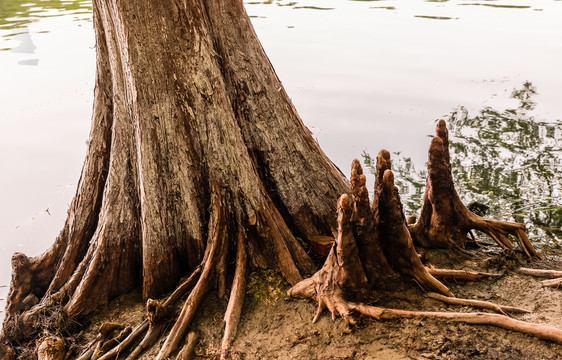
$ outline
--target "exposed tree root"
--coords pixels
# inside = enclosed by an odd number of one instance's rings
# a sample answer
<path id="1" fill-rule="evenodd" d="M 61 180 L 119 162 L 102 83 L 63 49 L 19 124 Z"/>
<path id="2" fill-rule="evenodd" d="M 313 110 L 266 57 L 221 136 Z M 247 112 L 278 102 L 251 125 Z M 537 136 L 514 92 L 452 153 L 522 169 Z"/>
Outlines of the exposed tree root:
<path id="1" fill-rule="evenodd" d="M 562 330 L 550 326 L 525 322 L 511 318 L 505 315 L 482 313 L 462 313 L 448 312 L 414 311 L 383 308 L 345 301 L 340 292 L 328 298 L 323 298 L 327 307 L 332 314 L 332 318 L 339 314 L 349 325 L 355 323 L 351 316 L 354 311 L 360 314 L 380 320 L 421 317 L 428 318 L 442 318 L 457 322 L 462 322 L 471 324 L 490 325 L 499 327 L 519 332 L 545 340 L 547 340 L 562 344 Z M 294 287 L 290 291 L 290 295 L 296 296 L 307 297 L 315 299 L 315 296 L 309 297 L 307 292 Z M 320 312 L 324 305 L 319 305 L 318 310 L 314 318 L 313 323 L 317 319 Z"/>
<path id="2" fill-rule="evenodd" d="M 147 332 L 141 342 L 138 344 L 127 358 L 129 360 L 137 359 L 142 353 L 153 345 L 161 335 L 163 328 L 168 317 L 164 308 L 159 302 L 149 299 L 147 302 L 147 316 L 149 323 L 149 327 Z"/>
<path id="3" fill-rule="evenodd" d="M 558 288 L 562 287 L 562 278 L 559 278 L 555 279 L 545 280 L 541 281 L 541 285 L 545 287 L 549 287 Z"/>
<path id="4" fill-rule="evenodd" d="M 351 180 L 353 212 L 351 221 L 353 232 L 357 246 L 359 250 L 359 256 L 370 286 L 372 286 L 379 281 L 383 281 L 388 278 L 397 275 L 394 271 L 382 250 L 381 237 L 377 224 L 381 219 L 376 217 L 379 196 L 376 196 L 371 208 L 369 196 L 366 186 L 366 179 L 359 161 L 356 159 L 352 161 Z M 377 161 L 378 170 L 378 174 L 382 173 L 391 165 L 385 162 L 383 163 Z"/>
<path id="5" fill-rule="evenodd" d="M 177 349 L 180 342 L 185 335 L 188 327 L 194 317 L 199 306 L 210 287 L 211 279 L 220 256 L 220 250 L 227 239 L 226 209 L 224 205 L 222 196 L 214 196 L 212 208 L 213 208 L 212 216 L 209 225 L 208 250 L 200 277 L 184 304 L 182 310 L 158 354 L 155 360 L 163 360 L 169 357 Z"/>
<path id="6" fill-rule="evenodd" d="M 534 276 L 539 277 L 555 278 L 553 279 L 545 280 L 541 281 L 541 285 L 545 287 L 549 287 L 558 288 L 562 287 L 562 271 L 554 270 L 538 269 L 534 269 L 521 267 L 515 271 L 521 274 Z"/>
<path id="7" fill-rule="evenodd" d="M 368 198 L 363 195 L 364 180 L 358 177 L 363 172 L 357 160 L 353 162 L 352 171 L 357 179 L 351 183 L 354 190 L 354 199 L 345 194 L 338 199 L 338 231 L 336 240 L 322 268 L 310 278 L 302 281 L 291 288 L 287 293 L 291 296 L 312 298 L 318 301 L 318 307 L 313 321 L 316 321 L 324 309 L 328 309 L 334 318 L 340 315 L 349 325 L 354 323 L 349 305 L 345 298 L 351 296 L 356 298 L 364 296 L 370 287 L 369 277 L 379 278 L 378 274 L 373 274 L 364 270 L 373 271 L 376 267 L 363 267 L 355 238 L 354 228 L 359 224 L 361 232 L 358 237 L 363 241 L 376 239 L 379 252 L 377 256 L 386 259 L 395 272 L 413 277 L 421 287 L 435 290 L 452 297 L 449 290 L 431 275 L 423 265 L 413 247 L 405 222 L 397 190 L 394 186 L 393 176 L 390 167 L 390 157 L 388 151 L 381 151 L 377 159 L 377 177 L 375 185 L 375 198 L 372 210 L 369 210 Z M 377 231 L 377 236 L 369 237 L 364 233 L 366 229 Z M 363 242 L 362 247 L 368 249 L 370 245 Z"/>
<path id="8" fill-rule="evenodd" d="M 491 302 L 479 300 L 465 299 L 451 297 L 447 297 L 440 294 L 434 293 L 428 293 L 427 296 L 434 299 L 450 304 L 459 305 L 465 305 L 474 307 L 479 308 L 492 310 L 507 316 L 506 312 L 511 313 L 531 313 L 531 311 L 521 308 L 502 305 L 496 304 Z"/>
<path id="9" fill-rule="evenodd" d="M 131 347 L 136 340 L 149 328 L 149 324 L 148 320 L 144 320 L 144 321 L 137 325 L 129 335 L 119 344 L 111 350 L 99 358 L 97 360 L 108 360 L 116 358 L 117 356 Z"/>
<path id="10" fill-rule="evenodd" d="M 186 343 L 177 355 L 176 360 L 189 360 L 192 358 L 195 347 L 197 343 L 198 338 L 196 333 L 192 331 L 188 333 Z"/>
<path id="11" fill-rule="evenodd" d="M 516 270 L 517 273 L 538 277 L 555 278 L 562 277 L 562 271 L 556 270 L 536 269 L 521 267 Z"/>
<path id="12" fill-rule="evenodd" d="M 443 269 L 438 269 L 431 266 L 427 266 L 427 269 L 430 274 L 437 279 L 442 278 L 451 278 L 461 280 L 473 281 L 482 279 L 486 278 L 495 277 L 501 276 L 501 274 L 495 273 L 480 272 L 463 270 Z"/>
<path id="13" fill-rule="evenodd" d="M 241 315 L 246 288 L 247 256 L 244 231 L 240 225 L 238 228 L 237 252 L 236 261 L 236 268 L 230 296 L 228 305 L 224 316 L 225 330 L 221 348 L 221 359 L 229 359 L 229 352 L 232 341 L 236 333 L 237 328 Z"/>
<path id="14" fill-rule="evenodd" d="M 525 233 L 525 228 L 524 224 L 501 221 L 488 220 L 472 213 L 461 201 L 455 189 L 451 171 L 448 136 L 448 131 L 444 120 L 440 120 L 437 125 L 436 135 L 432 140 L 429 150 L 428 177 L 420 216 L 416 223 L 408 226 L 415 244 L 425 247 L 441 248 L 456 247 L 464 248 L 467 238 L 467 234 L 473 229 L 486 233 L 503 249 L 512 249 L 513 246 L 509 239 L 509 234 L 518 239 L 522 249 L 528 257 L 540 257 Z"/>
<path id="15" fill-rule="evenodd" d="M 390 155 L 387 150 L 382 150 L 377 157 L 377 175 L 375 183 L 374 213 L 380 234 L 382 249 L 385 256 L 395 271 L 412 278 L 424 289 L 438 292 L 448 296 L 454 296 L 447 287 L 432 276 L 421 262 L 414 248 L 406 223 L 398 191 L 394 184 L 394 176 L 390 168 Z"/>
<path id="16" fill-rule="evenodd" d="M 99 351 L 94 352 L 92 359 L 93 360 L 97 359 L 99 357 L 98 354 L 102 354 L 107 352 L 115 347 L 128 337 L 128 336 L 132 331 L 131 327 L 127 327 L 124 329 L 118 334 L 114 337 L 102 343 L 100 343 L 99 350 Z"/>
<path id="17" fill-rule="evenodd" d="M 442 318 L 457 322 L 462 322 L 471 324 L 490 325 L 499 327 L 523 333 L 540 339 L 547 340 L 562 344 L 562 330 L 546 325 L 530 323 L 524 321 L 513 319 L 505 315 L 482 313 L 465 313 L 443 312 L 419 311 L 414 311 L 384 308 L 359 304 L 348 304 L 348 307 L 362 314 L 379 320 L 386 319 L 392 319 L 422 317 L 433 318 Z"/>
<path id="18" fill-rule="evenodd" d="M 107 340 L 110 336 L 115 330 L 123 329 L 123 326 L 120 324 L 108 322 L 102 324 L 99 329 L 96 337 L 90 344 L 85 347 L 85 351 L 76 359 L 79 360 L 89 360 L 94 358 L 98 358 L 99 350 L 103 341 Z M 131 335 L 130 327 L 127 335 Z M 121 338 L 121 341 L 125 338 Z"/>
<path id="19" fill-rule="evenodd" d="M 433 277 L 432 273 L 440 277 L 449 276 L 471 280 L 498 275 L 498 274 L 428 268 L 423 266 L 411 243 L 397 190 L 394 186 L 393 175 L 390 169 L 390 158 L 388 152 L 381 151 L 377 159 L 377 176 L 375 186 L 375 198 L 373 210 L 376 221 L 376 228 L 380 233 L 380 246 L 388 262 L 398 273 L 411 276 L 424 288 L 439 289 L 441 294 L 431 293 L 427 296 L 450 304 L 465 305 L 494 310 L 504 315 L 481 313 L 457 313 L 401 310 L 382 308 L 349 301 L 348 298 L 357 298 L 364 294 L 368 282 L 363 267 L 357 265 L 361 261 L 358 253 L 353 231 L 349 223 L 364 225 L 369 221 L 365 198 L 360 191 L 354 191 L 354 201 L 344 194 L 338 200 L 338 233 L 334 244 L 322 268 L 310 278 L 304 280 L 293 286 L 287 293 L 291 296 L 313 299 L 318 302 L 318 307 L 313 319 L 315 323 L 325 308 L 329 310 L 333 319 L 339 315 L 350 325 L 356 323 L 352 314 L 357 313 L 378 319 L 386 319 L 420 317 L 441 318 L 467 323 L 492 325 L 524 333 L 543 339 L 562 343 L 562 330 L 543 325 L 529 323 L 509 318 L 505 313 L 510 312 L 528 313 L 525 309 L 495 304 L 490 302 L 457 298 L 450 296 L 449 290 Z M 354 174 L 361 174 L 357 170 L 358 164 L 353 162 Z"/>
<path id="20" fill-rule="evenodd" d="M 147 329 L 149 329 L 150 323 L 147 315 L 147 319 L 144 320 L 134 328 L 127 338 L 122 341 L 121 343 L 98 359 L 99 360 L 107 360 L 114 359 L 119 354 L 123 353 L 128 350 Z M 186 280 L 182 282 L 170 296 L 166 300 L 162 305 L 162 308 L 167 312 L 183 295 L 192 288 L 200 277 L 202 266 L 198 266 Z"/>

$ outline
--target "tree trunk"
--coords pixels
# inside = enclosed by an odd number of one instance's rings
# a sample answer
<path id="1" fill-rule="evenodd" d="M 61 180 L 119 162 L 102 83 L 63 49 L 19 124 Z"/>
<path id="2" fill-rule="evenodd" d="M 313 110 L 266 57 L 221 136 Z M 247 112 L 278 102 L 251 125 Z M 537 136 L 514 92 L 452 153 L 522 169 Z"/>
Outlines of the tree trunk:
<path id="1" fill-rule="evenodd" d="M 14 275 L 7 308 L 6 329 L 18 318 L 18 330 L 31 337 L 38 329 L 22 327 L 38 315 L 39 311 L 24 311 L 40 302 L 39 306 L 54 302 L 61 305 L 67 316 L 86 315 L 109 300 L 140 285 L 145 298 L 158 296 L 176 285 L 181 274 L 191 271 L 201 263 L 211 237 L 218 232 L 225 237 L 220 257 L 226 262 L 228 248 L 236 246 L 238 233 L 243 234 L 249 265 L 276 268 L 293 284 L 314 271 L 313 262 L 295 238 L 331 234 L 337 197 L 350 189 L 347 180 L 323 153 L 298 115 L 257 39 L 240 0 L 139 1 L 95 0 L 93 4 L 97 59 L 94 111 L 87 155 L 76 194 L 71 204 L 66 224 L 52 247 L 36 259 L 17 254 L 13 258 Z M 213 203 L 219 202 L 223 216 L 213 216 Z"/>

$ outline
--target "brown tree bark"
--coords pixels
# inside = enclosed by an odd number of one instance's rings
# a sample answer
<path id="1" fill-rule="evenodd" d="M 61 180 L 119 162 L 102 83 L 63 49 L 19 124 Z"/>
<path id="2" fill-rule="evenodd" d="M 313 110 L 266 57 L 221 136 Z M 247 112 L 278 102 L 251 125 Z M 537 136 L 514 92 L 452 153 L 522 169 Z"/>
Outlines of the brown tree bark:
<path id="1" fill-rule="evenodd" d="M 302 122 L 263 50 L 240 0 L 142 0 L 133 2 L 120 0 L 93 0 L 97 63 L 94 108 L 88 150 L 77 191 L 69 209 L 67 221 L 52 247 L 41 256 L 32 259 L 17 253 L 13 259 L 13 278 L 6 314 L 4 337 L 31 338 L 42 329 L 38 320 L 46 314 L 45 309 L 55 304 L 57 311 L 69 317 L 84 316 L 111 299 L 141 285 L 144 298 L 156 297 L 173 288 L 182 274 L 190 273 L 204 261 L 214 262 L 199 275 L 207 282 L 196 287 L 203 295 L 216 280 L 223 290 L 228 247 L 244 246 L 249 266 L 277 268 L 289 282 L 294 284 L 314 271 L 313 263 L 295 237 L 329 235 L 334 226 L 335 199 L 350 188 L 348 181 L 325 155 Z M 208 250 L 214 241 L 224 244 L 214 257 Z M 237 319 L 232 315 L 227 320 L 229 333 L 233 333 Z M 237 283 L 243 292 L 245 270 L 240 268 Z M 239 314 L 240 302 L 233 299 L 231 314 Z"/>
<path id="2" fill-rule="evenodd" d="M 461 201 L 455 189 L 451 169 L 449 148 L 448 131 L 444 120 L 439 120 L 436 129 L 436 135 L 432 140 L 429 150 L 428 171 L 428 177 L 421 212 L 416 223 L 408 226 L 415 244 L 423 247 L 434 248 L 446 248 L 451 247 L 464 248 L 467 238 L 467 234 L 473 229 L 481 231 L 487 234 L 497 242 L 504 249 L 512 249 L 513 245 L 509 239 L 509 234 L 518 239 L 522 249 L 528 257 L 539 256 L 539 255 L 525 233 L 525 224 L 485 219 L 471 212 Z"/>
<path id="3" fill-rule="evenodd" d="M 338 202 L 338 234 L 335 243 L 322 268 L 313 276 L 298 283 L 289 290 L 288 295 L 297 297 L 312 298 L 318 301 L 318 309 L 313 321 L 317 320 L 322 311 L 327 308 L 331 313 L 333 318 L 340 316 L 350 324 L 354 323 L 351 313 L 354 308 L 349 301 L 363 297 L 365 291 L 388 278 L 387 274 L 399 273 L 413 279 L 423 288 L 449 296 L 453 296 L 449 289 L 432 276 L 420 260 L 413 246 L 403 213 L 398 191 L 394 184 L 394 178 L 390 167 L 391 163 L 388 151 L 382 149 L 377 158 L 377 170 L 374 200 L 371 209 L 368 196 L 360 196 L 364 191 L 365 181 L 356 179 L 363 173 L 358 161 L 354 160 L 352 166 L 352 198 L 345 194 L 341 196 Z M 377 258 L 377 266 L 365 266 L 362 258 Z M 361 253 L 368 253 L 361 258 Z"/>

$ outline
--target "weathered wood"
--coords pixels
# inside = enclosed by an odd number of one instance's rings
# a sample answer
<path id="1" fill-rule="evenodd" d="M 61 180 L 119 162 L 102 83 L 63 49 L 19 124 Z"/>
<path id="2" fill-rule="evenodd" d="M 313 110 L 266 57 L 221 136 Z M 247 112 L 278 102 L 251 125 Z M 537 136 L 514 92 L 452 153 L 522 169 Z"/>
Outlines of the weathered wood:
<path id="1" fill-rule="evenodd" d="M 335 224 L 335 202 L 339 195 L 349 190 L 349 182 L 325 155 L 302 122 L 264 52 L 241 2 L 236 0 L 204 1 L 154 0 L 128 1 L 93 0 L 93 11 L 97 59 L 93 117 L 87 155 L 76 194 L 71 204 L 64 228 L 52 247 L 43 255 L 31 259 L 20 253 L 13 258 L 14 274 L 6 314 L 8 323 L 37 304 L 56 303 L 70 317 L 85 316 L 117 296 L 140 286 L 144 298 L 157 297 L 176 286 L 180 277 L 200 265 L 207 247 L 207 229 L 213 182 L 219 183 L 230 195 L 227 206 L 230 215 L 225 233 L 235 233 L 234 223 L 243 224 L 249 234 L 247 248 L 249 265 L 279 269 L 285 278 L 293 284 L 314 272 L 314 265 L 296 237 L 329 235 Z M 218 273 L 219 295 L 226 291 L 225 275 L 228 253 L 223 251 Z M 27 340 L 41 332 L 41 323 L 29 315 L 18 318 L 28 323 Z M 228 249 L 235 237 L 227 237 L 223 249 Z"/>
<path id="2" fill-rule="evenodd" d="M 194 350 L 197 344 L 198 337 L 196 333 L 192 331 L 188 333 L 186 343 L 182 348 L 178 354 L 176 358 L 176 360 L 188 360 L 192 359 Z"/>
<path id="3" fill-rule="evenodd" d="M 541 257 L 525 234 L 525 224 L 485 219 L 471 212 L 461 201 L 455 189 L 451 169 L 449 147 L 448 131 L 444 120 L 440 120 L 436 127 L 436 136 L 432 139 L 428 156 L 428 177 L 420 215 L 415 224 L 408 226 L 415 244 L 423 247 L 444 248 L 452 247 L 464 249 L 468 234 L 472 229 L 481 231 L 489 235 L 502 249 L 510 249 L 514 248 L 507 236 L 511 235 L 518 239 L 522 249 L 528 257 Z"/>

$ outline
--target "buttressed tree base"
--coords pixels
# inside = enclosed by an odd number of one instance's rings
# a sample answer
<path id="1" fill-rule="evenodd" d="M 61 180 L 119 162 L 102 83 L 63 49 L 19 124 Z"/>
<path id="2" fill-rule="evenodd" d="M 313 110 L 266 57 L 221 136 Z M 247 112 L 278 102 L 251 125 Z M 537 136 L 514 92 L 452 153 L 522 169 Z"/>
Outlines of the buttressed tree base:
<path id="1" fill-rule="evenodd" d="M 378 318 L 421 316 L 435 316 L 475 323 L 493 324 L 562 343 L 561 330 L 521 322 L 501 315 L 410 312 L 377 308 L 352 301 L 362 299 L 382 281 L 398 274 L 414 279 L 420 286 L 451 301 L 453 294 L 424 267 L 415 251 L 394 185 L 388 152 L 380 152 L 374 204 L 371 208 L 360 164 L 354 161 L 351 184 L 325 155 L 304 126 L 262 48 L 240 0 L 92 0 L 97 60 L 92 125 L 87 154 L 75 197 L 70 206 L 66 223 L 51 248 L 35 259 L 17 253 L 12 258 L 13 275 L 0 342 L 0 359 L 12 359 L 26 347 L 33 347 L 36 338 L 45 339 L 38 353 L 40 359 L 78 358 L 82 360 L 91 359 L 137 358 L 163 336 L 165 340 L 156 359 L 187 358 L 194 347 L 196 336 L 185 337 L 203 299 L 212 288 L 222 297 L 227 293 L 228 263 L 235 263 L 221 351 L 223 357 L 227 357 L 241 315 L 248 267 L 277 269 L 292 286 L 291 295 L 315 298 L 319 304 L 318 316 L 325 307 L 353 324 L 354 312 Z M 75 331 L 73 319 L 83 318 L 111 299 L 140 287 L 146 304 L 146 319 L 138 324 L 102 323 L 97 338 L 81 350 L 66 354 L 62 338 Z M 331 234 L 337 228 L 337 239 L 322 269 L 312 276 L 316 266 L 297 239 Z M 537 255 L 529 242 L 523 246 L 530 255 Z M 174 315 L 175 306 L 183 301 L 180 315 Z M 429 203 L 437 188 L 432 181 Z M 518 224 L 517 235 L 522 239 L 523 229 Z M 171 291 L 166 299 L 154 300 Z"/>

